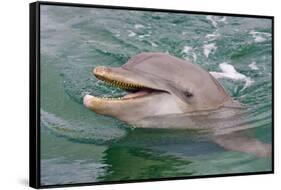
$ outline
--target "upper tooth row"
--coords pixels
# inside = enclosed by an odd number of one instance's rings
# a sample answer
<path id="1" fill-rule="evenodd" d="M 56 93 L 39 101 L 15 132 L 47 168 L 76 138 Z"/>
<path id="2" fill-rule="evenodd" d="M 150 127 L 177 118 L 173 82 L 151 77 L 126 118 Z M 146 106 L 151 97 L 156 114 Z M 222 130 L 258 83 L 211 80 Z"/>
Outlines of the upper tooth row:
<path id="1" fill-rule="evenodd" d="M 122 97 L 113 98 L 105 97 L 101 97 L 102 99 L 111 100 L 119 99 L 119 100 L 124 98 Z"/>
<path id="2" fill-rule="evenodd" d="M 109 83 L 110 84 L 118 87 L 129 88 L 140 88 L 144 86 L 141 85 L 133 84 L 120 82 L 118 81 L 113 80 L 109 80 L 103 77 L 99 76 L 96 77 L 98 78 Z"/>
<path id="3" fill-rule="evenodd" d="M 131 88 L 140 88 L 143 86 L 139 85 L 131 84 L 119 82 L 117 81 L 110 81 L 109 83 L 113 85 L 118 87 Z"/>

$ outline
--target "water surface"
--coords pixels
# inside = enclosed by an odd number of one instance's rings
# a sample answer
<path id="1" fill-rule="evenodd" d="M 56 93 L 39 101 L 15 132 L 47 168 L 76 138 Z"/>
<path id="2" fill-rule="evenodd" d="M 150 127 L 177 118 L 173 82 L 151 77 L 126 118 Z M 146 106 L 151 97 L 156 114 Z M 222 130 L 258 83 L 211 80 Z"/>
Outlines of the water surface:
<path id="1" fill-rule="evenodd" d="M 199 65 L 216 77 L 232 97 L 248 107 L 247 121 L 252 128 L 246 131 L 265 143 L 271 143 L 272 109 L 272 93 L 271 20 L 267 19 L 262 19 L 205 15 L 179 14 L 85 8 L 42 5 L 41 10 L 41 181 L 43 185 L 145 179 L 153 179 L 166 177 L 207 175 L 267 171 L 271 170 L 271 158 L 259 158 L 254 155 L 226 150 L 211 141 L 196 138 L 195 131 L 185 130 L 179 130 L 136 129 L 118 120 L 91 112 L 82 105 L 82 99 L 85 94 L 104 96 L 121 95 L 123 91 L 106 86 L 91 75 L 91 70 L 97 65 L 114 66 L 119 66 L 123 64 L 131 57 L 141 52 L 154 51 L 166 52 L 177 57 L 191 61 Z"/>

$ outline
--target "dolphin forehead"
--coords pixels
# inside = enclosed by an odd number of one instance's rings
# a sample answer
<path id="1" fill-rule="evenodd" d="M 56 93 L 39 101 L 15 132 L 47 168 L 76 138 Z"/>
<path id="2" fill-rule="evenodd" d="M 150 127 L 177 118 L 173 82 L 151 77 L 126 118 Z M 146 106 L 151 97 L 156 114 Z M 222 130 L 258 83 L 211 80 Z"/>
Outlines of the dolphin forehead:
<path id="1" fill-rule="evenodd" d="M 223 90 L 221 86 L 208 72 L 203 69 L 198 65 L 185 60 L 182 60 L 173 56 L 164 53 L 154 52 L 149 52 L 147 53 L 141 53 L 137 55 L 132 58 L 125 64 L 120 68 L 133 72 L 137 75 L 143 76 L 145 79 L 152 78 L 158 80 L 158 82 L 168 82 L 178 89 L 183 91 L 187 90 L 187 91 L 199 89 L 203 90 L 204 89 Z"/>
<path id="2" fill-rule="evenodd" d="M 127 63 L 122 66 L 124 69 L 133 71 L 140 74 L 144 73 L 152 75 L 159 79 L 163 79 L 180 84 L 180 83 L 184 83 L 190 87 L 194 85 L 200 85 L 200 81 L 204 78 L 210 78 L 209 73 L 204 70 L 197 65 L 181 59 L 172 56 L 164 53 L 152 52 L 147 53 L 141 53 L 137 55 L 130 59 Z"/>

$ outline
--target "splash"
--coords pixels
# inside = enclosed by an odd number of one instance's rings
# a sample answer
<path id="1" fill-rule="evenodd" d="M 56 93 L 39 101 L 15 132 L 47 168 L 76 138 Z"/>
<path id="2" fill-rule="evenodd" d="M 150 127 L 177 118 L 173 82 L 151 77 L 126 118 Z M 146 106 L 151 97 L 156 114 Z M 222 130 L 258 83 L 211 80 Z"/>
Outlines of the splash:
<path id="1" fill-rule="evenodd" d="M 197 57 L 196 53 L 195 53 L 193 48 L 189 46 L 185 45 L 187 46 L 184 46 L 182 51 L 181 52 L 183 55 L 184 53 L 184 58 L 187 60 L 189 60 L 189 57 L 190 55 L 195 63 L 197 61 Z"/>
<path id="2" fill-rule="evenodd" d="M 210 53 L 214 53 L 217 48 L 216 44 L 215 43 L 211 43 L 209 44 L 205 44 L 203 47 L 204 51 L 203 49 L 204 53 L 204 55 L 208 58 Z"/>
<path id="3" fill-rule="evenodd" d="M 254 81 L 249 77 L 248 77 L 241 73 L 237 72 L 233 65 L 229 64 L 226 62 L 219 64 L 219 66 L 222 71 L 223 72 L 210 72 L 216 79 L 223 78 L 228 78 L 235 81 L 236 80 L 240 80 L 245 82 L 245 84 L 244 88 L 245 88 L 251 85 Z"/>
<path id="4" fill-rule="evenodd" d="M 267 38 L 271 37 L 271 34 L 263 32 L 259 32 L 251 30 L 249 33 L 250 34 L 251 34 L 254 39 L 254 42 L 259 43 L 263 42 L 267 40 Z"/>
<path id="5" fill-rule="evenodd" d="M 252 63 L 248 65 L 250 69 L 251 68 L 253 70 L 259 70 L 259 68 L 257 66 L 255 61 L 253 62 Z"/>
<path id="6" fill-rule="evenodd" d="M 209 15 L 205 17 L 207 18 L 206 19 L 210 21 L 211 21 L 212 26 L 216 28 L 218 27 L 219 22 L 227 23 L 226 22 L 226 18 L 224 15 L 222 18 L 215 16 Z"/>

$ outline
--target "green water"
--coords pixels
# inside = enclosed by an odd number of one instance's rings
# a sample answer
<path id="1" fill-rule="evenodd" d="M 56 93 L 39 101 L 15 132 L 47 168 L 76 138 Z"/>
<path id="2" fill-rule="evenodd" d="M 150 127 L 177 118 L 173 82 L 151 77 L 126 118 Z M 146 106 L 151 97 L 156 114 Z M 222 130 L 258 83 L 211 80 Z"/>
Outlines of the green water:
<path id="1" fill-rule="evenodd" d="M 123 64 L 131 57 L 141 52 L 152 51 L 166 52 L 180 58 L 190 60 L 212 73 L 232 96 L 248 107 L 248 121 L 253 127 L 247 131 L 260 140 L 267 143 L 271 143 L 272 76 L 271 37 L 271 20 L 261 19 L 184 14 L 158 13 L 134 11 L 109 10 L 55 6 L 41 6 L 41 183 L 45 185 L 108 181 L 147 179 L 154 179 L 166 177 L 189 176 L 266 171 L 271 171 L 271 158 L 259 158 L 254 155 L 226 150 L 211 141 L 196 139 L 196 132 L 188 131 L 145 129 L 135 129 L 120 121 L 91 112 L 82 105 L 82 99 L 85 94 L 109 96 L 123 94 L 121 90 L 108 87 L 93 77 L 90 71 L 97 65 L 114 66 L 119 66 Z M 224 65 L 228 68 L 223 70 Z M 236 71 L 231 70 L 232 66 Z"/>

